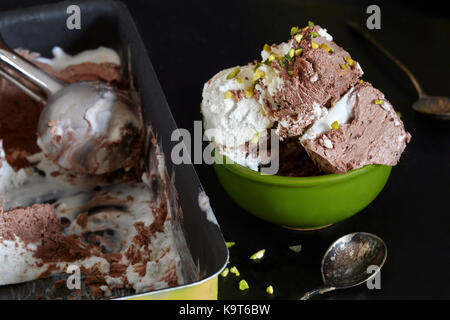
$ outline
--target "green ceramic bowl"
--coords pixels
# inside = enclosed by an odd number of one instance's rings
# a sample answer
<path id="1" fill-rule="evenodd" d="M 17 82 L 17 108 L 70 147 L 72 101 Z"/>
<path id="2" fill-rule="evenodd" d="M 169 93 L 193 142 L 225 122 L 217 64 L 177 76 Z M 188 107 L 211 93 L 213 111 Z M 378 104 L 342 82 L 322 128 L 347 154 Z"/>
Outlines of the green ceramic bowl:
<path id="1" fill-rule="evenodd" d="M 311 177 L 287 177 L 271 175 L 264 175 L 234 163 L 232 164 L 215 164 L 215 170 L 219 180 L 226 191 L 237 204 L 252 214 L 264 220 L 290 228 L 299 229 L 313 229 L 322 228 L 350 217 L 369 205 L 381 191 L 388 180 L 392 167 L 381 165 L 370 165 L 342 174 L 333 174 Z"/>

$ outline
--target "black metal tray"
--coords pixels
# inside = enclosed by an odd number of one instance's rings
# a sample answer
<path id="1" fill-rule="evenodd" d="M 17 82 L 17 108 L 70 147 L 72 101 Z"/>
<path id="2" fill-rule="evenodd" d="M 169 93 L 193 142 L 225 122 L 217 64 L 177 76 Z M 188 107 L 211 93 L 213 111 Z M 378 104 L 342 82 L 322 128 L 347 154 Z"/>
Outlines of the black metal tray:
<path id="1" fill-rule="evenodd" d="M 199 195 L 203 190 L 193 165 L 173 165 L 170 160 L 170 151 L 177 142 L 172 142 L 170 138 L 173 131 L 177 128 L 145 47 L 129 12 L 125 5 L 117 1 L 78 1 L 77 5 L 81 8 L 81 29 L 68 30 L 66 23 L 68 16 L 67 7 L 73 3 L 67 1 L 56 4 L 40 6 L 0 13 L 0 31 L 10 48 L 22 47 L 39 53 L 43 56 L 51 56 L 51 48 L 57 45 L 72 54 L 88 49 L 93 49 L 102 46 L 113 48 L 121 55 L 123 74 L 127 74 L 129 64 L 132 75 L 132 80 L 141 100 L 144 122 L 152 127 L 160 148 L 164 151 L 167 170 L 177 192 L 178 202 L 182 215 L 173 220 L 181 224 L 174 228 L 181 230 L 179 237 L 187 246 L 190 256 L 182 254 L 187 263 L 192 262 L 197 278 L 179 287 L 154 291 L 139 296 L 150 297 L 164 291 L 166 298 L 170 298 L 170 292 L 204 283 L 212 279 L 217 289 L 217 283 L 214 279 L 227 263 L 228 253 L 220 228 L 213 217 L 207 215 L 204 209 L 199 207 Z M 33 299 L 42 296 L 49 288 L 50 280 L 42 279 L 27 283 L 0 287 L 0 299 Z M 133 294 L 127 291 L 122 293 L 124 297 L 132 297 Z"/>

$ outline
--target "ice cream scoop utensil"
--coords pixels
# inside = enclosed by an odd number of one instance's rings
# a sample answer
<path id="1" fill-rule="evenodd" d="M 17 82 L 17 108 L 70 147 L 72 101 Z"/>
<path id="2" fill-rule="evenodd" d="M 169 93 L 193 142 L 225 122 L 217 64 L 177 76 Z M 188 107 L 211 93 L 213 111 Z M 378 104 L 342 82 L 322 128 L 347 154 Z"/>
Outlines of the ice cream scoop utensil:
<path id="1" fill-rule="evenodd" d="M 351 21 L 346 24 L 358 34 L 367 40 L 387 57 L 406 74 L 413 84 L 418 94 L 419 100 L 413 103 L 412 107 L 415 111 L 436 119 L 446 120 L 450 120 L 450 100 L 448 97 L 430 96 L 426 94 L 416 78 L 410 70 L 386 49 L 375 39 L 367 32 L 363 31 L 358 25 L 357 23 Z"/>
<path id="2" fill-rule="evenodd" d="M 387 255 L 387 249 L 383 240 L 373 234 L 361 232 L 346 235 L 340 238 L 330 246 L 323 257 L 321 270 L 324 286 L 306 293 L 300 300 L 307 300 L 313 296 L 338 289 L 350 288 L 363 283 L 375 277 L 385 262 Z M 374 266 L 373 273 L 368 267 Z"/>
<path id="3" fill-rule="evenodd" d="M 82 82 L 65 85 L 8 48 L 0 35 L 0 62 L 5 66 L 13 69 L 44 91 L 46 96 L 46 105 L 40 116 L 38 128 L 38 144 L 46 156 L 63 168 L 82 174 L 102 174 L 114 171 L 130 163 L 130 157 L 142 132 L 142 125 L 139 109 L 129 96 L 122 93 L 105 83 L 95 82 Z M 30 95 L 31 90 L 16 78 L 10 76 L 3 70 L 2 75 Z M 35 99 L 39 96 L 36 92 Z"/>

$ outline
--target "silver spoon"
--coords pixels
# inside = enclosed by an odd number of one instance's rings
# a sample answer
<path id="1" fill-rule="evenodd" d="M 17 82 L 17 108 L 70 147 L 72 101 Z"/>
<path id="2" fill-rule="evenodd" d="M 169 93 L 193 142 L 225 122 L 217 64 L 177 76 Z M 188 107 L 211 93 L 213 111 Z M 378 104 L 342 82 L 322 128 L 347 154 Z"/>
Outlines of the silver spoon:
<path id="1" fill-rule="evenodd" d="M 348 22 L 347 25 L 354 31 L 366 39 L 400 68 L 400 69 L 404 71 L 413 84 L 418 94 L 419 100 L 415 102 L 412 106 L 415 111 L 436 119 L 446 120 L 450 120 L 450 100 L 448 97 L 434 96 L 430 96 L 426 94 L 413 74 L 410 70 L 388 51 L 375 39 L 367 32 L 363 31 L 356 22 Z"/>
<path id="2" fill-rule="evenodd" d="M 322 260 L 322 267 L 321 269 L 324 286 L 306 293 L 300 300 L 307 300 L 313 296 L 338 289 L 350 288 L 361 284 L 375 277 L 385 262 L 387 255 L 387 249 L 383 240 L 373 234 L 361 232 L 357 232 L 343 236 L 333 243 L 326 252 Z M 368 273 L 369 266 L 376 266 L 374 273 Z"/>
<path id="3" fill-rule="evenodd" d="M 143 126 L 138 107 L 131 98 L 105 83 L 95 82 L 82 82 L 65 85 L 36 66 L 30 63 L 8 48 L 0 35 L 0 62 L 5 66 L 13 69 L 26 79 L 40 88 L 46 94 L 44 98 L 26 85 L 21 78 L 16 78 L 4 70 L 0 69 L 0 75 L 13 83 L 34 99 L 40 101 L 46 101 L 46 105 L 40 115 L 38 127 L 38 144 L 47 157 L 63 168 L 77 173 L 97 175 L 114 171 L 132 164 L 132 156 L 141 140 Z"/>

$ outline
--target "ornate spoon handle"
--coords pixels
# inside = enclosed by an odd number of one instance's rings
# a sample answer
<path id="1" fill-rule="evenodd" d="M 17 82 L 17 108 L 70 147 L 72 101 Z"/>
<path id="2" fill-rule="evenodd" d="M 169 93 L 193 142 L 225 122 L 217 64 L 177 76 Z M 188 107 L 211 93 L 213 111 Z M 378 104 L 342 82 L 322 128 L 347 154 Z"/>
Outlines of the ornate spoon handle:
<path id="1" fill-rule="evenodd" d="M 308 292 L 303 295 L 299 300 L 307 300 L 314 296 L 335 290 L 337 288 L 329 286 L 328 286 L 324 286 Z"/>
<path id="2" fill-rule="evenodd" d="M 385 48 L 375 39 L 367 32 L 362 30 L 357 23 L 351 21 L 346 23 L 351 29 L 367 40 L 386 56 L 395 64 L 406 74 L 413 84 L 415 88 L 418 93 L 419 99 L 427 95 L 425 93 L 418 81 L 411 71 Z"/>

